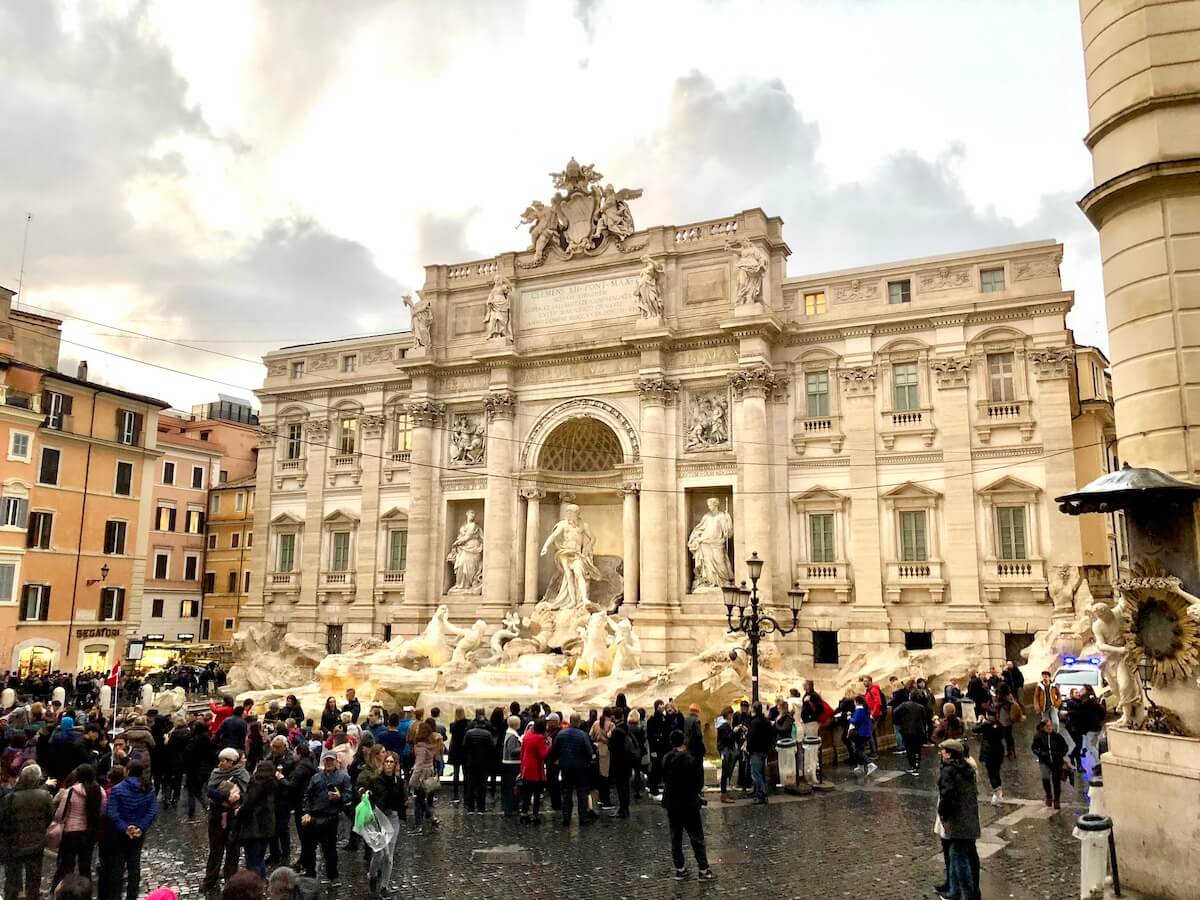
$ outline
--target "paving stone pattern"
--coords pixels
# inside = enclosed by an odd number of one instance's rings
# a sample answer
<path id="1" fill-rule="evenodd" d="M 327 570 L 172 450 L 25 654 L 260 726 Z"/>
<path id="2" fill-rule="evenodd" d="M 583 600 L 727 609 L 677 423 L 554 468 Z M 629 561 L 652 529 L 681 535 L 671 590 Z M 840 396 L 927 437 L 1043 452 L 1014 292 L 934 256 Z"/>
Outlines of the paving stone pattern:
<path id="1" fill-rule="evenodd" d="M 719 881 L 699 884 L 688 846 L 689 880 L 673 881 L 665 812 L 648 798 L 636 805 L 628 821 L 602 819 L 590 827 L 562 829 L 555 815 L 534 829 L 499 815 L 464 816 L 447 789 L 437 806 L 442 828 L 419 835 L 401 834 L 391 883 L 396 897 L 423 900 L 520 897 L 524 900 L 598 898 L 845 898 L 916 900 L 935 897 L 932 887 L 943 875 L 939 840 L 932 832 L 936 807 L 936 758 L 928 747 L 919 778 L 903 773 L 903 756 L 880 755 L 880 770 L 870 779 L 854 778 L 844 766 L 826 773 L 837 789 L 801 798 L 774 796 L 769 806 L 718 803 L 715 791 L 704 814 L 710 857 Z M 1070 836 L 1076 817 L 1086 810 L 1082 790 L 1064 785 L 1063 810 L 1056 812 L 1043 806 L 1037 766 L 1026 749 L 1032 732 L 1026 722 L 1017 736 L 1018 760 L 1004 763 L 1005 803 L 992 808 L 986 774 L 979 768 L 984 900 L 1067 900 L 1078 895 L 1079 844 Z M 203 823 L 188 825 L 176 810 L 164 813 L 151 836 L 144 858 L 143 894 L 162 884 L 176 887 L 183 897 L 198 897 L 207 844 Z M 361 854 L 341 853 L 341 885 L 322 885 L 322 897 L 366 898 L 366 876 Z"/>

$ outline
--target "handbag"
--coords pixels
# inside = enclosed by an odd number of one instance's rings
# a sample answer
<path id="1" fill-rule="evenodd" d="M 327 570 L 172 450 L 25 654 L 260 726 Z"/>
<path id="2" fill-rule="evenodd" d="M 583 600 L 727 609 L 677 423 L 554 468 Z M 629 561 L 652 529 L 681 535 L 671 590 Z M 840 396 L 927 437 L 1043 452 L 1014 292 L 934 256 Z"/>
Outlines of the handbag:
<path id="1" fill-rule="evenodd" d="M 421 784 L 421 788 L 427 795 L 437 792 L 441 786 L 441 781 L 438 775 L 435 773 L 422 780 Z"/>
<path id="2" fill-rule="evenodd" d="M 74 791 L 73 787 L 67 789 L 65 796 L 54 816 L 50 825 L 47 829 L 45 839 L 45 848 L 52 851 L 57 851 L 61 845 L 64 831 L 66 817 Z"/>

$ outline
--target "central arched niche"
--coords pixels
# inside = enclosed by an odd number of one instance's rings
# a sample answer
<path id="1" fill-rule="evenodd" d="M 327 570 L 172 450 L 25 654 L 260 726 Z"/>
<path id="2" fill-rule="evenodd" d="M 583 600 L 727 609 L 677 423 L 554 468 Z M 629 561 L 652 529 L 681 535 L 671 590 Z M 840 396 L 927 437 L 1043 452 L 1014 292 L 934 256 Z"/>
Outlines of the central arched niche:
<path id="1" fill-rule="evenodd" d="M 538 459 L 538 469 L 547 472 L 576 473 L 596 473 L 612 471 L 623 462 L 624 454 L 619 440 L 614 432 L 605 424 L 593 418 L 582 417 L 564 422 L 554 428 L 542 445 Z"/>

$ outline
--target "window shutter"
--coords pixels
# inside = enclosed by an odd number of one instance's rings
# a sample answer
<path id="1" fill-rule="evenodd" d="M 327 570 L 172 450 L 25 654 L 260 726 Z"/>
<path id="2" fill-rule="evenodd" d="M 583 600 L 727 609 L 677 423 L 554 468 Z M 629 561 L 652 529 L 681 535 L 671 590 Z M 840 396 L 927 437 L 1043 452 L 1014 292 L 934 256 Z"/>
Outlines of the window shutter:
<path id="1" fill-rule="evenodd" d="M 140 412 L 133 414 L 133 438 L 132 443 L 136 445 L 141 445 L 141 440 L 144 417 Z"/>
<path id="2" fill-rule="evenodd" d="M 30 522 L 27 531 L 27 536 L 26 547 L 31 548 L 35 547 L 37 542 L 34 527 L 35 523 Z"/>
<path id="3" fill-rule="evenodd" d="M 48 422 L 51 411 L 51 397 L 52 395 L 50 391 L 43 391 L 41 397 L 41 408 L 42 412 L 45 417 L 45 422 Z"/>
<path id="4" fill-rule="evenodd" d="M 61 411 L 64 416 L 72 414 L 73 408 L 73 397 L 69 394 L 63 394 L 61 402 Z"/>
<path id="5" fill-rule="evenodd" d="M 117 408 L 115 411 L 115 434 L 117 443 L 122 441 L 123 422 L 124 410 Z"/>
<path id="6" fill-rule="evenodd" d="M 26 499 L 16 499 L 17 513 L 17 520 L 16 525 L 19 527 L 27 527 L 28 521 L 29 501 Z"/>
<path id="7" fill-rule="evenodd" d="M 176 531 L 176 516 L 177 510 L 174 508 L 170 508 L 169 513 L 168 530 L 172 532 Z"/>
<path id="8" fill-rule="evenodd" d="M 41 606 L 38 617 L 40 621 L 47 621 L 49 617 L 48 615 L 50 607 L 51 595 L 51 587 L 48 583 L 41 587 Z"/>

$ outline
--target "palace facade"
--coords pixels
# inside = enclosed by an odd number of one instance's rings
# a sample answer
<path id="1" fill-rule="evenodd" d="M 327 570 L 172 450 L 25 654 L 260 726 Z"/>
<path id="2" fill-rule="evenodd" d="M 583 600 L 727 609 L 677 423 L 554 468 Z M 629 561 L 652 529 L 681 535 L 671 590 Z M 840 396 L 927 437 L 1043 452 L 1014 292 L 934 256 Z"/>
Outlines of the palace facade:
<path id="1" fill-rule="evenodd" d="M 722 596 L 705 581 L 692 534 L 714 498 L 733 526 L 726 546 L 736 580 L 746 579 L 751 552 L 766 561 L 758 593 L 772 608 L 787 608 L 790 590 L 803 592 L 799 629 L 779 645 L 807 665 L 836 665 L 882 647 L 974 646 L 984 662 L 1009 658 L 1049 621 L 1048 574 L 1054 565 L 1107 565 L 1116 546 L 1105 528 L 1082 536 L 1077 518 L 1059 515 L 1052 501 L 1111 465 L 1111 394 L 1102 354 L 1076 345 L 1064 321 L 1074 299 L 1059 281 L 1060 244 L 1043 241 L 788 278 L 783 223 L 757 209 L 690 225 L 634 230 L 628 202 L 641 192 L 600 190 L 590 166 L 560 172 L 551 204 L 530 206 L 531 249 L 488 259 L 428 267 L 409 332 L 284 348 L 266 357 L 250 589 L 240 622 L 267 621 L 337 650 L 355 639 L 415 634 L 442 603 L 461 624 L 481 617 L 497 627 L 505 613 L 557 592 L 556 561 L 541 547 L 568 503 L 577 504 L 594 537 L 593 599 L 616 604 L 634 620 L 648 661 L 660 664 L 693 653 L 726 627 Z M 468 512 L 482 529 L 477 556 L 469 539 Z"/>

